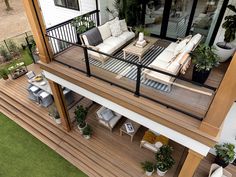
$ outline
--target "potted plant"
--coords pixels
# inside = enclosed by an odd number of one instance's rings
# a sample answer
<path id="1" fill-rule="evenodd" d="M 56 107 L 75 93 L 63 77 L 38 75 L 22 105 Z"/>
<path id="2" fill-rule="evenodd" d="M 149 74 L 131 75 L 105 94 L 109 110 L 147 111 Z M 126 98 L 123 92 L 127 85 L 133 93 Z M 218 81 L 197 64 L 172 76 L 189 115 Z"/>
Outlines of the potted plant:
<path id="1" fill-rule="evenodd" d="M 81 135 L 83 132 L 83 128 L 84 130 L 87 126 L 87 123 L 85 122 L 88 111 L 88 110 L 81 105 L 77 107 L 74 113 L 75 113 L 75 118 L 78 124 L 77 126 L 80 131 Z"/>
<path id="2" fill-rule="evenodd" d="M 210 73 L 212 68 L 218 66 L 219 62 L 219 57 L 214 52 L 215 49 L 208 46 L 209 45 L 204 44 L 200 44 L 190 55 L 191 55 L 194 66 L 193 70 L 192 79 L 194 81 L 203 84 L 207 79 Z"/>
<path id="3" fill-rule="evenodd" d="M 227 165 L 228 167 L 228 164 L 234 160 L 235 153 L 234 148 L 235 150 L 235 146 L 233 144 L 227 143 L 223 143 L 225 144 L 219 144 L 215 145 L 216 154 L 215 163 L 223 167 L 224 169 Z"/>
<path id="4" fill-rule="evenodd" d="M 59 114 L 56 114 L 54 118 L 56 123 L 59 124 L 61 124 L 61 120 Z"/>
<path id="5" fill-rule="evenodd" d="M 175 161 L 172 156 L 173 148 L 171 146 L 167 145 L 163 145 L 156 154 L 156 158 L 157 162 L 156 166 L 157 168 L 157 174 L 160 176 L 164 176 L 169 169 L 175 164 Z"/>
<path id="6" fill-rule="evenodd" d="M 147 176 L 151 176 L 153 174 L 154 170 L 154 164 L 152 162 L 146 161 L 141 163 L 142 167 L 145 172 L 145 173 Z"/>
<path id="7" fill-rule="evenodd" d="M 220 42 L 216 43 L 216 52 L 220 58 L 220 62 L 224 62 L 225 61 L 231 57 L 235 50 L 235 47 L 231 44 L 229 43 L 235 40 L 236 26 L 236 7 L 232 5 L 228 5 L 227 8 L 231 10 L 234 14 L 226 16 L 225 19 L 224 24 L 223 22 L 222 26 L 225 30 L 224 38 L 224 42 Z"/>
<path id="8" fill-rule="evenodd" d="M 88 140 L 89 139 L 90 139 L 93 132 L 93 131 L 90 125 L 87 125 L 83 130 L 83 132 L 82 133 L 84 138 Z"/>
<path id="9" fill-rule="evenodd" d="M 92 28 L 96 26 L 95 25 L 94 21 L 90 20 L 89 15 L 84 15 L 82 16 L 81 16 L 74 18 L 71 24 L 71 25 L 75 27 L 77 33 L 78 43 L 78 44 L 82 44 L 81 43 L 79 35 L 82 34 Z"/>
<path id="10" fill-rule="evenodd" d="M 6 69 L 0 69 L 0 76 L 5 80 L 6 80 L 10 77 L 8 77 L 8 73 Z"/>

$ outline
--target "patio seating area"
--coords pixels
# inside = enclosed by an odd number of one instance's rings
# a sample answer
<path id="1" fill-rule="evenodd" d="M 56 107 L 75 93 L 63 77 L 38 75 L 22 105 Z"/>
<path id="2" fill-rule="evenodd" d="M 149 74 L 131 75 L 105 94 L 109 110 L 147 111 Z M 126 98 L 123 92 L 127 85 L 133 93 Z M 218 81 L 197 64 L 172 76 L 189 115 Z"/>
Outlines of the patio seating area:
<path id="1" fill-rule="evenodd" d="M 120 127 L 122 126 L 126 119 L 122 118 L 115 126 L 112 133 L 104 126 L 98 123 L 96 112 L 101 106 L 86 99 L 80 100 L 79 95 L 77 97 L 81 104 L 89 106 L 92 105 L 89 109 L 88 119 L 87 120 L 94 130 L 94 135 L 89 141 L 82 138 L 75 124 L 74 125 L 74 130 L 70 132 L 65 132 L 60 125 L 57 125 L 48 114 L 48 108 L 41 107 L 36 104 L 32 104 L 32 101 L 28 99 L 28 93 L 26 89 L 28 84 L 28 80 L 26 77 L 22 77 L 15 80 L 7 80 L 9 81 L 0 80 L 1 91 L 0 92 L 0 97 L 2 100 L 0 104 L 0 111 L 5 114 L 36 137 L 53 149 L 70 162 L 87 174 L 91 175 L 106 174 L 110 176 L 115 176 L 119 175 L 126 176 L 145 176 L 140 166 L 140 162 L 147 160 L 152 160 L 154 156 L 153 152 L 145 148 L 140 148 L 140 143 L 147 129 L 144 127 L 140 127 L 131 142 L 129 136 L 120 136 Z M 178 174 L 178 171 L 181 165 L 181 159 L 184 158 L 184 147 L 170 140 L 169 144 L 174 147 L 174 157 L 176 160 L 176 165 L 165 175 L 172 177 Z M 194 177 L 207 177 L 211 166 L 212 158 L 209 156 L 202 161 Z M 42 72 L 38 65 L 32 65 L 28 69 L 38 74 Z M 230 166 L 226 168 L 230 173 L 235 174 L 234 168 Z M 87 169 L 86 164 L 92 167 Z M 106 145 L 106 151 L 103 149 Z M 101 161 L 104 164 L 100 164 Z"/>

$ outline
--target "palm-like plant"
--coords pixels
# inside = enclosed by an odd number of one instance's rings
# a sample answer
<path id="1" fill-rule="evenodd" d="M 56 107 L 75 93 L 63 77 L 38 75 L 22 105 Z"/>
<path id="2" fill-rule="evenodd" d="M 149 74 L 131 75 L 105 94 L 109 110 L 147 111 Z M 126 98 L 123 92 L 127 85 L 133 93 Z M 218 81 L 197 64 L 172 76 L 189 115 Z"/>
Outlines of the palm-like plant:
<path id="1" fill-rule="evenodd" d="M 81 34 L 94 27 L 95 25 L 94 21 L 93 21 L 89 19 L 89 15 L 82 15 L 84 16 L 80 16 L 75 18 L 74 19 L 71 24 L 73 26 L 74 26 L 77 32 L 77 33 Z"/>

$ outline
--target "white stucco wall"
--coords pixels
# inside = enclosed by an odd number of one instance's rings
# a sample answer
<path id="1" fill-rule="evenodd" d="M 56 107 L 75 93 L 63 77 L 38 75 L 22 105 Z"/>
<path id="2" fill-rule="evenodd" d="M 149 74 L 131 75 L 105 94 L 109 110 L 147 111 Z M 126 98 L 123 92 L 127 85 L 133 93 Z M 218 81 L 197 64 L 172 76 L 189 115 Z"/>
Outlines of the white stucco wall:
<path id="1" fill-rule="evenodd" d="M 54 1 L 55 0 L 39 0 L 45 23 L 47 28 L 58 24 L 73 18 L 80 15 L 84 14 L 91 11 L 96 10 L 96 5 L 95 0 L 79 0 L 79 2 L 80 10 L 73 10 L 61 7 L 55 6 Z"/>
<path id="2" fill-rule="evenodd" d="M 220 27 L 216 37 L 215 40 L 214 44 L 218 43 L 216 42 L 220 42 L 224 41 L 224 33 L 225 31 L 222 27 L 223 22 L 224 24 L 224 20 L 223 20 Z M 225 16 L 233 14 L 232 11 L 231 11 L 227 9 L 224 16 L 225 19 Z M 236 0 L 229 0 L 229 4 L 236 5 Z M 231 43 L 235 46 L 236 46 L 236 40 Z"/>

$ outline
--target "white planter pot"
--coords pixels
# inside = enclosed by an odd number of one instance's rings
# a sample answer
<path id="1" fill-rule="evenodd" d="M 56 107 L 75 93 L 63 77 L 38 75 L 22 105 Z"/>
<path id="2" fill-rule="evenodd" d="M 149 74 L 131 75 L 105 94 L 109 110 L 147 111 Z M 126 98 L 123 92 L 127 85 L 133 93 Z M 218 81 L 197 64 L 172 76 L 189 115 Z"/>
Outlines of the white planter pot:
<path id="1" fill-rule="evenodd" d="M 84 129 L 87 127 L 87 122 L 86 125 L 82 128 L 78 126 L 80 125 L 77 125 L 78 128 L 81 134 L 82 134 Z"/>
<path id="2" fill-rule="evenodd" d="M 223 42 L 219 42 L 214 46 L 216 49 L 215 53 L 220 57 L 220 62 L 224 62 L 230 58 L 233 54 L 235 51 L 235 47 L 232 45 L 228 43 L 227 44 L 226 46 L 230 48 L 231 49 L 225 49 L 221 47 L 218 46 L 223 46 L 226 44 Z"/>
<path id="3" fill-rule="evenodd" d="M 87 139 L 87 140 L 91 138 L 91 136 L 89 135 L 83 135 L 84 138 Z"/>
<path id="4" fill-rule="evenodd" d="M 55 121 L 57 124 L 61 124 L 61 119 L 55 119 Z"/>
<path id="5" fill-rule="evenodd" d="M 157 174 L 160 176 L 164 176 L 167 172 L 168 171 L 163 172 L 157 168 Z"/>
<path id="6" fill-rule="evenodd" d="M 147 172 L 145 172 L 146 176 L 152 176 L 152 175 L 154 171 L 154 168 L 152 172 L 145 171 Z"/>

